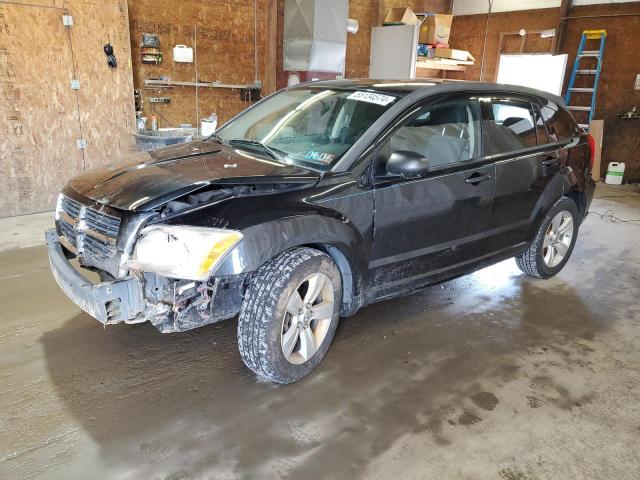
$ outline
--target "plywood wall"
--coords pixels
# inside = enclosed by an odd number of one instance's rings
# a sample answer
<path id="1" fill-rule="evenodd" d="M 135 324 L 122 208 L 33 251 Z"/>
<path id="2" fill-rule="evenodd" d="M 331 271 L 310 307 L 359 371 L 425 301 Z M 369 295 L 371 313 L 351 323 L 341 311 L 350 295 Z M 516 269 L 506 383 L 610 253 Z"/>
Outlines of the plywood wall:
<path id="1" fill-rule="evenodd" d="M 484 39 L 485 27 L 487 19 L 487 15 L 471 15 L 454 17 L 451 33 L 450 43 L 454 48 L 470 51 L 476 59 L 475 65 L 468 67 L 464 73 L 452 72 L 447 76 L 454 78 L 472 80 L 479 80 L 483 53 L 486 48 L 483 80 L 492 82 L 496 80 L 499 54 L 500 33 L 505 32 L 517 32 L 521 29 L 539 31 L 556 27 L 558 22 L 559 8 L 539 9 L 533 11 L 520 11 L 490 14 L 488 26 L 488 30 L 485 46 Z M 533 35 L 527 39 L 526 53 L 545 53 L 550 51 L 552 39 L 536 39 Z M 506 53 L 519 51 L 519 39 L 515 37 L 505 38 L 502 50 Z"/>
<path id="2" fill-rule="evenodd" d="M 145 116 L 157 113 L 160 126 L 175 126 L 185 123 L 196 125 L 197 119 L 215 112 L 221 121 L 225 121 L 246 107 L 248 103 L 241 99 L 239 90 L 225 89 L 199 88 L 196 95 L 195 87 L 174 87 L 170 89 L 143 89 L 144 80 L 163 76 L 182 81 L 195 81 L 197 76 L 199 81 L 218 81 L 229 84 L 252 84 L 256 78 L 265 81 L 267 36 L 267 10 L 270 0 L 234 0 L 216 1 L 186 0 L 179 2 L 168 0 L 129 0 L 130 29 L 135 87 L 142 89 Z M 142 33 L 156 33 L 159 37 L 164 61 L 159 65 L 141 63 L 140 45 Z M 194 63 L 177 63 L 172 60 L 172 49 L 177 43 L 196 49 L 197 55 Z M 172 103 L 153 106 L 147 101 L 150 96 L 169 96 Z M 257 66 L 255 60 L 254 43 L 257 47 Z M 254 30 L 254 18 L 258 22 Z"/>
<path id="3" fill-rule="evenodd" d="M 103 2 L 50 0 L 40 3 L 30 2 L 0 3 L 0 172 L 3 188 L 0 192 L 0 217 L 50 210 L 54 208 L 58 192 L 67 179 L 89 167 L 109 162 L 112 158 L 129 152 L 132 147 L 133 106 L 126 5 L 126 0 L 111 0 Z M 110 40 L 122 62 L 117 70 L 109 70 L 101 45 Z M 65 11 L 74 17 L 74 28 L 68 29 L 62 25 L 62 15 Z M 80 91 L 71 90 L 70 83 L 73 78 L 80 80 Z M 84 151 L 77 148 L 77 139 L 84 139 L 88 145 Z"/>
<path id="4" fill-rule="evenodd" d="M 83 138 L 87 139 L 87 146 L 84 152 L 85 164 L 87 168 L 103 164 L 133 150 L 134 141 L 135 119 L 133 109 L 133 97 L 131 51 L 127 5 L 127 0 L 68 0 L 66 4 L 74 18 L 74 25 L 71 38 L 77 74 L 81 82 L 78 99 Z M 112 44 L 119 66 L 114 69 L 109 68 L 103 47 L 108 41 Z"/>
<path id="5" fill-rule="evenodd" d="M 3 185 L 0 195 L 0 216 L 7 216 L 52 208 L 58 191 L 68 174 L 79 173 L 83 166 L 82 156 L 75 143 L 80 136 L 79 119 L 74 92 L 68 86 L 73 77 L 72 58 L 69 46 L 68 32 L 63 27 L 59 10 L 28 7 L 17 5 L 0 4 L 0 175 Z"/>
<path id="6" fill-rule="evenodd" d="M 171 0 L 129 0 L 130 31 L 132 42 L 132 57 L 135 87 L 141 89 L 145 99 L 144 116 L 157 115 L 160 126 L 176 126 L 183 123 L 195 125 L 198 119 L 213 112 L 217 113 L 220 121 L 224 122 L 250 104 L 241 98 L 238 90 L 200 88 L 196 96 L 195 87 L 174 87 L 170 89 L 143 89 L 144 80 L 165 76 L 175 80 L 196 81 L 196 64 L 174 63 L 172 57 L 172 47 L 178 43 L 193 47 L 197 45 L 198 80 L 250 84 L 257 78 L 265 84 L 268 67 L 274 68 L 278 77 L 282 71 L 282 38 L 284 15 L 284 0 L 257 0 L 257 26 L 256 31 L 258 59 L 257 69 L 254 60 L 254 0 L 225 0 L 205 2 L 194 0 L 175 2 Z M 451 0 L 349 0 L 349 16 L 360 21 L 360 31 L 355 35 L 348 35 L 345 77 L 351 78 L 368 76 L 371 28 L 379 24 L 379 19 L 391 6 L 408 5 L 418 11 L 449 12 Z M 142 33 L 155 33 L 159 35 L 163 57 L 162 65 L 142 64 L 140 44 Z M 277 42 L 274 66 L 267 63 L 268 12 L 275 2 L 277 7 Z M 148 98 L 153 96 L 169 96 L 170 104 L 149 105 Z"/>
<path id="7" fill-rule="evenodd" d="M 595 118 L 605 120 L 601 173 L 605 171 L 608 163 L 613 161 L 626 162 L 625 181 L 640 181 L 640 120 L 618 120 L 618 113 L 630 110 L 634 106 L 640 107 L 640 91 L 633 89 L 635 77 L 640 71 L 640 38 L 637 34 L 640 30 L 640 15 L 628 15 L 640 13 L 640 2 L 618 4 L 579 6 L 570 8 L 570 16 L 606 15 L 606 17 L 573 19 L 569 21 L 561 52 L 569 55 L 564 92 L 575 57 L 582 30 L 587 29 L 606 29 L 608 33 L 605 50 L 602 74 L 600 81 Z M 560 9 L 552 8 L 492 14 L 489 19 L 486 49 L 485 81 L 495 81 L 500 32 L 511 32 L 521 30 L 540 30 L 556 28 Z M 451 73 L 449 77 L 476 80 L 480 79 L 480 69 L 486 20 L 486 15 L 455 16 L 452 28 L 451 43 L 457 48 L 469 50 L 479 61 L 464 73 Z M 527 43 L 527 53 L 548 51 L 544 40 Z M 575 99 L 587 103 L 588 99 Z"/>

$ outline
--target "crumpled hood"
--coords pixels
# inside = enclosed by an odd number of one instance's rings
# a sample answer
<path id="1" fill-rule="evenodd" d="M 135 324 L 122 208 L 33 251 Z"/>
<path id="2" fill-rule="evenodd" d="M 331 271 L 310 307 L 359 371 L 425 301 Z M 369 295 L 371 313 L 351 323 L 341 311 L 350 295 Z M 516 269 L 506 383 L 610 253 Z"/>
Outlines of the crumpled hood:
<path id="1" fill-rule="evenodd" d="M 314 171 L 293 165 L 286 165 L 243 150 L 228 147 L 214 141 L 199 141 L 148 152 L 141 152 L 127 157 L 118 165 L 90 169 L 69 181 L 68 186 L 83 195 L 99 203 L 123 210 L 140 211 L 151 210 L 172 200 L 212 184 L 314 183 L 317 181 L 320 175 Z"/>

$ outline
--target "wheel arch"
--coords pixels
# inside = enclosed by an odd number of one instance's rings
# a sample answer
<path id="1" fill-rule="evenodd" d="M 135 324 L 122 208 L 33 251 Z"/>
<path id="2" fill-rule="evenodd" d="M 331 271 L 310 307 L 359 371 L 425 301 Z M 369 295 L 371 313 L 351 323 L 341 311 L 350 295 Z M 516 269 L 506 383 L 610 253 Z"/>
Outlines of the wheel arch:
<path id="1" fill-rule="evenodd" d="M 336 265 L 341 275 L 343 283 L 342 314 L 345 316 L 352 315 L 360 306 L 362 278 L 365 271 L 366 260 L 362 254 L 363 237 L 352 224 L 330 216 L 313 214 L 278 219 L 253 226 L 242 231 L 244 238 L 225 257 L 213 272 L 213 276 L 228 276 L 252 273 L 265 263 L 288 249 L 299 247 L 310 247 L 323 252 L 330 256 Z"/>
<path id="2" fill-rule="evenodd" d="M 586 193 L 576 188 L 572 188 L 570 191 L 565 194 L 565 196 L 573 200 L 576 204 L 581 219 L 583 219 L 586 212 L 587 204 L 587 198 Z"/>
<path id="3" fill-rule="evenodd" d="M 539 198 L 532 214 L 531 227 L 529 234 L 529 240 L 533 241 L 539 228 L 547 213 L 555 204 L 563 196 L 571 199 L 577 206 L 582 219 L 586 206 L 586 194 L 580 189 L 578 179 L 575 173 L 571 167 L 564 167 L 549 181 Z"/>
<path id="4" fill-rule="evenodd" d="M 361 295 L 360 276 L 355 273 L 351 262 L 339 247 L 331 244 L 321 243 L 312 243 L 305 246 L 319 250 L 329 255 L 336 265 L 340 273 L 342 282 L 342 291 L 341 316 L 349 316 L 355 314 L 361 305 L 360 299 Z"/>

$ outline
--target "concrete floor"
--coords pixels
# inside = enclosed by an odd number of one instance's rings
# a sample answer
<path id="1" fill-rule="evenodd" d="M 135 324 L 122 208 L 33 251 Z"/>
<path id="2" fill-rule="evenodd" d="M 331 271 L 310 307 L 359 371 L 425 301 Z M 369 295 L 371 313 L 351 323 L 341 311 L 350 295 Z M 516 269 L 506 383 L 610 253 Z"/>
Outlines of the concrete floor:
<path id="1" fill-rule="evenodd" d="M 184 334 L 162 335 L 149 325 L 102 327 L 67 300 L 50 277 L 45 250 L 41 245 L 0 253 L 0 478 L 111 479 L 277 478 L 528 479 L 639 479 L 640 469 L 640 223 L 615 223 L 591 213 L 581 230 L 573 258 L 557 278 L 541 282 L 523 276 L 511 260 L 412 296 L 371 306 L 341 322 L 332 348 L 316 372 L 296 385 L 278 386 L 259 380 L 242 365 L 235 342 L 235 319 Z M 640 195 L 634 187 L 600 188 L 591 210 L 602 214 L 611 209 L 622 219 L 640 219 Z M 0 224 L 4 236 L 10 229 Z"/>

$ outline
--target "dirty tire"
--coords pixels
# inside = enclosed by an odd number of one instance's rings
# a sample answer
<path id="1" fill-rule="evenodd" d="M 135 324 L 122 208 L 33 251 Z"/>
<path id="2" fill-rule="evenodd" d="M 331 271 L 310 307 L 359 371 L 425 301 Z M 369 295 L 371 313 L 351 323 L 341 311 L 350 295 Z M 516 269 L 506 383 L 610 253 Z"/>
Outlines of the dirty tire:
<path id="1" fill-rule="evenodd" d="M 533 277 L 545 279 L 554 276 L 562 269 L 569 259 L 571 255 L 576 242 L 580 220 L 578 210 L 574 201 L 566 197 L 562 197 L 551 207 L 545 216 L 537 232 L 534 240 L 527 251 L 520 255 L 515 257 L 516 263 L 520 270 L 526 274 Z M 567 211 L 572 215 L 573 221 L 573 236 L 567 252 L 562 261 L 557 265 L 553 267 L 549 267 L 545 262 L 543 256 L 543 245 L 544 237 L 552 220 L 558 213 L 563 211 Z"/>
<path id="2" fill-rule="evenodd" d="M 238 325 L 238 341 L 240 354 L 247 367 L 255 373 L 272 381 L 285 384 L 296 382 L 311 372 L 322 360 L 329 348 L 338 323 L 342 295 L 341 278 L 339 272 L 331 258 L 323 252 L 308 247 L 300 247 L 285 251 L 261 266 L 251 280 L 241 307 Z M 324 274 L 330 279 L 333 286 L 334 302 L 334 309 L 330 325 L 324 339 L 313 356 L 304 363 L 298 364 L 289 363 L 283 353 L 281 343 L 282 325 L 288 302 L 295 289 L 310 275 L 319 272 Z"/>

